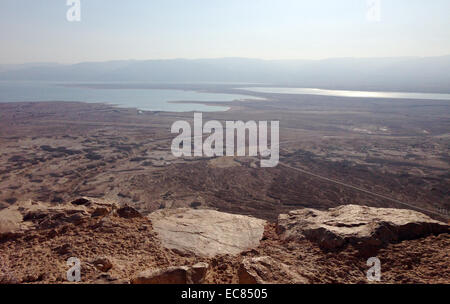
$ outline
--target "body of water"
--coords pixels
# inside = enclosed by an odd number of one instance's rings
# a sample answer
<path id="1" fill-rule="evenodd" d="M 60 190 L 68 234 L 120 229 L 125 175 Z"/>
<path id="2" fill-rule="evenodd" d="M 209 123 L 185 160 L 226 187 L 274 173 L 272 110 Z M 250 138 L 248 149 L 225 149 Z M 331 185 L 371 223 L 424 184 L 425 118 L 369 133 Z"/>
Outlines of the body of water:
<path id="1" fill-rule="evenodd" d="M 141 110 L 156 111 L 170 111 L 175 112 L 198 111 L 206 112 L 211 111 L 227 111 L 228 107 L 197 104 L 194 102 L 227 102 L 235 100 L 252 98 L 248 96 L 233 94 L 221 94 L 191 91 L 158 89 L 113 89 L 91 88 L 83 86 L 77 86 L 73 83 L 23 82 L 0 81 L 0 102 L 24 102 L 47 101 L 74 101 L 111 104 L 120 107 L 137 108 Z M 169 103 L 174 101 L 188 101 L 193 103 Z"/>
<path id="2" fill-rule="evenodd" d="M 86 86 L 86 84 L 80 85 L 76 83 L 65 83 L 0 81 L 0 102 L 25 102 L 48 101 L 74 101 L 94 103 L 105 103 L 120 107 L 137 108 L 141 110 L 178 112 L 197 111 L 207 112 L 212 111 L 226 111 L 229 107 L 219 106 L 211 106 L 195 103 L 196 102 L 229 102 L 234 100 L 251 99 L 262 99 L 246 95 L 214 93 L 170 89 L 128 88 L 115 88 L 111 86 L 107 88 Z M 354 91 L 344 90 L 331 90 L 308 88 L 257 87 L 247 87 L 242 89 L 252 92 L 286 94 L 316 95 L 346 97 L 371 98 L 391 98 L 445 100 L 450 100 L 450 94 L 424 93 L 389 92 Z M 170 103 L 180 101 L 190 103 Z"/>
<path id="3" fill-rule="evenodd" d="M 450 100 L 450 94 L 430 93 L 418 93 L 396 92 L 385 92 L 363 91 L 337 90 L 332 90 L 309 88 L 293 88 L 271 87 L 249 87 L 240 89 L 247 90 L 253 92 L 265 93 L 288 94 L 311 95 L 321 95 L 326 96 L 347 97 L 370 98 L 380 98 L 403 99 L 418 99 L 441 100 Z"/>

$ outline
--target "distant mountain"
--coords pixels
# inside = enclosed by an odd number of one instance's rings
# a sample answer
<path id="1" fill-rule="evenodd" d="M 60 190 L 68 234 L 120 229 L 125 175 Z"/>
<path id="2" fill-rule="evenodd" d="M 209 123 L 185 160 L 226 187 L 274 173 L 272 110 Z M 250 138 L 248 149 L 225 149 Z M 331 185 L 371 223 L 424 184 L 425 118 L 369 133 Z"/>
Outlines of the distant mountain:
<path id="1" fill-rule="evenodd" d="M 450 93 L 450 55 L 438 57 L 362 58 L 337 58 L 321 60 L 267 60 L 240 58 L 200 59 L 191 60 L 185 59 L 157 60 L 134 60 L 99 62 L 87 62 L 70 65 L 64 65 L 48 63 L 17 65 L 0 65 L 0 80 L 36 80 L 59 81 L 121 81 L 166 82 L 229 82 L 266 83 L 272 85 L 291 85 L 307 87 L 337 88 L 342 89 L 391 90 L 433 92 L 443 92 Z"/>

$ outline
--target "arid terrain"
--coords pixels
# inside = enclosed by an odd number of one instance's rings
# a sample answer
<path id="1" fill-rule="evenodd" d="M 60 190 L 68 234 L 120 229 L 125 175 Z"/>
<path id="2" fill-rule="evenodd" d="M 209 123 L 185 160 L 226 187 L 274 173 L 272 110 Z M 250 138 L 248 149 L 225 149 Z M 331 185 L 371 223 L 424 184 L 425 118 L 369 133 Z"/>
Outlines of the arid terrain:
<path id="1" fill-rule="evenodd" d="M 103 198 L 116 202 L 129 204 L 145 214 L 160 208 L 199 206 L 275 220 L 280 212 L 301 207 L 327 208 L 345 204 L 359 204 L 382 207 L 415 207 L 438 219 L 447 220 L 450 208 L 449 175 L 450 116 L 446 101 L 372 100 L 309 96 L 267 95 L 275 101 L 235 102 L 229 112 L 203 113 L 203 120 L 280 120 L 280 164 L 274 168 L 258 168 L 258 160 L 250 158 L 225 158 L 221 159 L 175 158 L 170 151 L 171 139 L 176 135 L 170 133 L 170 125 L 177 120 L 193 120 L 193 113 L 138 112 L 132 109 L 120 109 L 98 104 L 70 103 L 0 103 L 0 205 L 5 207 L 14 202 L 26 199 L 55 202 L 69 201 L 81 196 Z M 401 204 L 295 170 L 296 168 L 394 199 L 409 205 Z"/>
<path id="2" fill-rule="evenodd" d="M 145 217 L 129 206 L 122 207 L 102 200 L 80 198 L 72 202 L 59 204 L 36 202 L 17 203 L 0 211 L 0 283 L 68 283 L 67 271 L 74 265 L 66 262 L 71 258 L 79 259 L 81 283 L 117 284 L 190 283 L 286 283 L 290 284 L 327 283 L 377 283 L 367 279 L 369 269 L 368 258 L 375 257 L 380 260 L 381 283 L 450 283 L 450 268 L 448 250 L 450 243 L 450 226 L 413 211 L 398 209 L 383 209 L 346 205 L 336 209 L 323 212 L 306 209 L 283 215 L 273 223 L 250 217 L 202 209 L 164 209 Z"/>
<path id="3" fill-rule="evenodd" d="M 245 257 L 271 257 L 302 270 L 309 283 L 366 283 L 365 275 L 367 255 L 351 244 L 338 252 L 324 250 L 308 239 L 292 242 L 284 240 L 275 232 L 279 215 L 304 208 L 323 210 L 344 205 L 354 205 L 415 210 L 444 223 L 449 223 L 450 203 L 449 149 L 450 145 L 450 114 L 448 101 L 367 99 L 267 94 L 258 94 L 268 100 L 254 101 L 235 101 L 228 112 L 203 113 L 203 120 L 280 120 L 280 164 L 274 168 L 259 168 L 259 159 L 248 157 L 191 158 L 175 158 L 170 151 L 171 140 L 170 125 L 177 120 L 192 120 L 194 113 L 143 112 L 133 109 L 115 108 L 107 105 L 70 102 L 0 103 L 0 210 L 26 202 L 44 203 L 53 206 L 66 206 L 80 197 L 87 197 L 122 206 L 130 206 L 142 215 L 136 220 L 113 216 L 109 227 L 98 226 L 98 217 L 88 218 L 78 222 L 58 223 L 57 228 L 40 226 L 31 232 L 0 240 L 0 255 L 4 268 L 16 273 L 11 280 L 21 282 L 64 282 L 67 256 L 76 256 L 83 260 L 90 260 L 98 256 L 108 256 L 116 260 L 108 281 L 123 281 L 148 268 L 189 265 L 204 261 L 212 267 L 205 280 L 209 283 L 238 283 L 240 265 Z M 208 209 L 266 220 L 264 236 L 256 248 L 240 253 L 238 257 L 223 255 L 208 258 L 181 254 L 158 243 L 152 225 L 145 217 L 156 210 L 183 208 Z M 432 233 L 386 244 L 376 252 L 384 264 L 383 283 L 450 283 L 449 233 Z M 107 281 L 93 266 L 83 276 L 89 282 Z M 269 282 L 284 282 L 281 275 Z"/>

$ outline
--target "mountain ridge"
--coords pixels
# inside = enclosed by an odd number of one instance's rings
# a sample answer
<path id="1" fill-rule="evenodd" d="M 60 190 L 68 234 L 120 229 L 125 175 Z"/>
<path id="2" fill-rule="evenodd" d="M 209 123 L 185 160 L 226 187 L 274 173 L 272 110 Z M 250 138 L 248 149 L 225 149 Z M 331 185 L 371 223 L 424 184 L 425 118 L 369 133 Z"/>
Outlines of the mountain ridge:
<path id="1" fill-rule="evenodd" d="M 270 60 L 232 57 L 213 59 L 168 59 L 146 60 L 120 60 L 100 62 L 82 62 L 74 64 L 57 64 L 51 63 L 16 65 L 11 69 L 4 65 L 0 65 L 0 80 L 11 81 L 108 81 L 178 82 L 182 83 L 193 82 L 222 82 L 226 83 L 247 82 L 254 82 L 279 85 L 296 85 L 306 87 L 321 87 L 345 89 L 394 90 L 450 93 L 450 55 L 429 57 L 337 58 L 331 58 L 320 60 Z"/>

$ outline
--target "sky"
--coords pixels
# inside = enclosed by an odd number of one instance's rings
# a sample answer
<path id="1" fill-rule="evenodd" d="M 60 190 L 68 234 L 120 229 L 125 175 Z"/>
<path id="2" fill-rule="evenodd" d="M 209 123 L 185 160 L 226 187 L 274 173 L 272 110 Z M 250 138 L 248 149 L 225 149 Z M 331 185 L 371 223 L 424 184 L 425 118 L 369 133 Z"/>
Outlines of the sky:
<path id="1" fill-rule="evenodd" d="M 380 21 L 367 19 L 368 8 L 367 0 L 163 0 L 81 0 L 81 22 L 69 22 L 66 17 L 68 7 L 65 0 L 0 0 L 0 64 L 13 64 L 33 62 L 49 62 L 68 63 L 136 59 L 205 58 L 238 57 L 269 59 L 320 59 L 336 57 L 363 57 L 438 56 L 450 54 L 450 0 L 380 0 Z"/>

